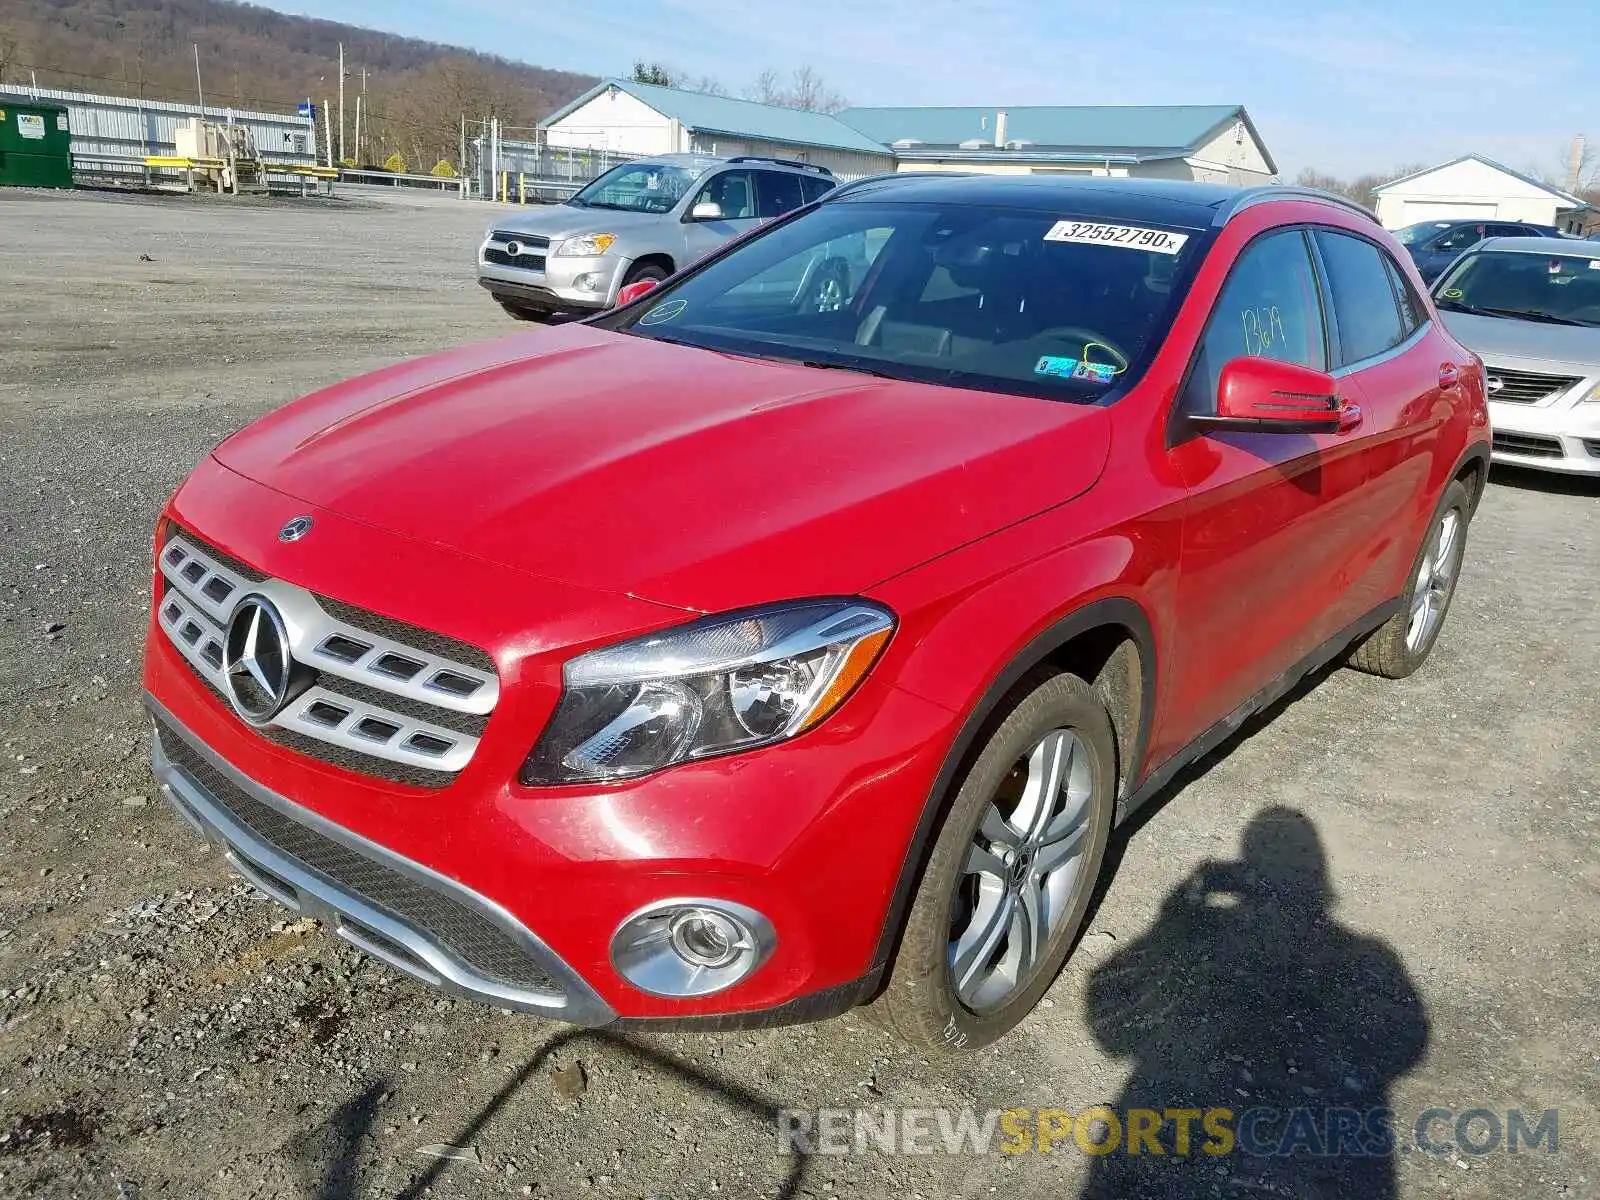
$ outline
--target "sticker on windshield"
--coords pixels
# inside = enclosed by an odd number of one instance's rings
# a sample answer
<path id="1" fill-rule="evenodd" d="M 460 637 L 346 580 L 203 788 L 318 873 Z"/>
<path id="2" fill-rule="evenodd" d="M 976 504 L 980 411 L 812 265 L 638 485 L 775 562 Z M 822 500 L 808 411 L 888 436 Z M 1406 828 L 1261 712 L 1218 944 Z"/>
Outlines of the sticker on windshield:
<path id="1" fill-rule="evenodd" d="M 1188 241 L 1188 235 L 1150 228 L 1082 221 L 1063 220 L 1056 223 L 1043 237 L 1047 241 L 1114 246 L 1170 255 L 1177 255 Z"/>
<path id="2" fill-rule="evenodd" d="M 1070 379 L 1101 384 L 1112 383 L 1119 370 L 1113 365 L 1091 362 L 1071 357 L 1046 355 L 1040 357 L 1034 369 L 1036 375 L 1051 378 Z"/>
<path id="3" fill-rule="evenodd" d="M 683 299 L 672 299 L 650 310 L 638 319 L 637 325 L 645 326 L 668 322 L 681 314 L 688 307 L 688 301 Z"/>
<path id="4" fill-rule="evenodd" d="M 1600 258 L 1589 261 L 1589 269 L 1594 270 L 1600 270 Z"/>

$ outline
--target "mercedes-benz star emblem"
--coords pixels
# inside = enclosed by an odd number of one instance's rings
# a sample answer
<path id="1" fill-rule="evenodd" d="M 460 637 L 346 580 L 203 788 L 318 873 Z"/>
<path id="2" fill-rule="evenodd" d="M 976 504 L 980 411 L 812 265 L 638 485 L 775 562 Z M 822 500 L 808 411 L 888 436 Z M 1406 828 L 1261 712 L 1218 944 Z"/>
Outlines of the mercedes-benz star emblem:
<path id="1" fill-rule="evenodd" d="M 308 515 L 303 515 L 295 518 L 286 523 L 280 530 L 278 536 L 279 540 L 286 543 L 295 542 L 305 537 L 314 525 L 313 518 Z"/>
<path id="2" fill-rule="evenodd" d="M 234 708 L 247 723 L 265 725 L 279 712 L 290 697 L 293 663 L 289 653 L 289 641 L 281 618 L 269 600 L 252 594 L 236 605 L 228 626 L 223 662 L 225 690 Z"/>

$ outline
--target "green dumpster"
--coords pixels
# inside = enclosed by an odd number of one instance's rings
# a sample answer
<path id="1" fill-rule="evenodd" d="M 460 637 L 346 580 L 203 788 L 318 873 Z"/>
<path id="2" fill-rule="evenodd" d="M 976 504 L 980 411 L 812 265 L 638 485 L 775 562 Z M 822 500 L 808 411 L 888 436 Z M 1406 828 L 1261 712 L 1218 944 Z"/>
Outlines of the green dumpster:
<path id="1" fill-rule="evenodd" d="M 71 188 L 73 184 L 70 131 L 67 106 L 53 101 L 33 99 L 25 96 L 0 93 L 0 187 Z"/>

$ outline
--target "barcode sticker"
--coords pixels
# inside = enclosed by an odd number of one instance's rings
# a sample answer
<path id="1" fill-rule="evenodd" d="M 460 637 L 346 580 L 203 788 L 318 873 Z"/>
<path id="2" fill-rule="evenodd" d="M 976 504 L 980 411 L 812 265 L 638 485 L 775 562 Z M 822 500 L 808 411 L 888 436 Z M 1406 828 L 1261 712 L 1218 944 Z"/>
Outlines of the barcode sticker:
<path id="1" fill-rule="evenodd" d="M 1044 240 L 1049 241 L 1113 246 L 1171 255 L 1177 255 L 1187 242 L 1189 235 L 1149 228 L 1081 221 L 1062 220 L 1056 223 L 1044 236 Z"/>

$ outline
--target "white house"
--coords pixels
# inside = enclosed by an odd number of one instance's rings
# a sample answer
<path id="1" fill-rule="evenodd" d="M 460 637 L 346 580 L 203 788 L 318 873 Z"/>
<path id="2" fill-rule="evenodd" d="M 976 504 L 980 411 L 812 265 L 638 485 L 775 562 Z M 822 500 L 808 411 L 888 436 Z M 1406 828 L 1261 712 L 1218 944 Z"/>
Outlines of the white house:
<path id="1" fill-rule="evenodd" d="M 893 155 L 888 149 L 830 115 L 618 79 L 605 80 L 539 123 L 548 146 L 600 150 L 625 155 L 653 155 L 677 152 L 695 152 L 726 156 L 757 155 L 788 158 L 814 163 L 845 179 L 893 171 Z"/>
<path id="2" fill-rule="evenodd" d="M 1583 201 L 1561 190 L 1474 153 L 1374 188 L 1377 215 L 1385 228 L 1398 228 L 1421 221 L 1457 219 L 1518 220 L 1579 232 L 1591 210 Z"/>

